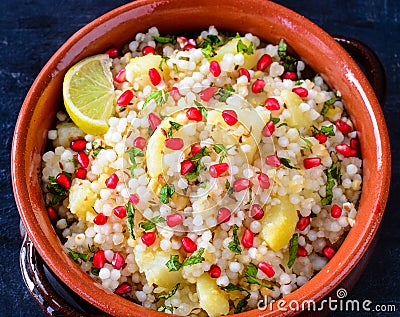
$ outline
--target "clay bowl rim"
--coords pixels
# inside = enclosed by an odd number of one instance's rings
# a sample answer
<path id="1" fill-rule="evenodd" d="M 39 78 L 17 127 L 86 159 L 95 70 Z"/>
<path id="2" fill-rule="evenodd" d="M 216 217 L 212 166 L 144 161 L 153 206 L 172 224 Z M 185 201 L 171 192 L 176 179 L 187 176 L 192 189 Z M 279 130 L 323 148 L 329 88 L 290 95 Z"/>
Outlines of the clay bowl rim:
<path id="1" fill-rule="evenodd" d="M 34 201 L 30 194 L 30 184 L 25 178 L 29 173 L 25 160 L 20 154 L 27 141 L 33 112 L 38 96 L 49 83 L 50 77 L 69 66 L 63 64 L 63 57 L 85 36 L 92 33 L 101 34 L 101 26 L 106 26 L 108 22 L 115 21 L 124 13 L 139 7 L 148 9 L 145 14 L 151 14 L 150 11 L 171 3 L 180 2 L 175 0 L 161 1 L 140 0 L 122 6 L 110 11 L 82 28 L 66 41 L 48 61 L 33 83 L 22 106 L 15 129 L 12 150 L 12 174 L 14 194 L 21 217 L 27 231 L 39 253 L 55 274 L 75 292 L 86 300 L 109 314 L 117 315 L 148 316 L 165 316 L 165 314 L 153 311 L 132 303 L 110 292 L 105 290 L 84 273 L 68 257 L 65 252 L 61 255 L 62 245 L 52 246 L 47 235 L 56 233 L 42 231 L 39 225 L 37 215 L 46 213 L 43 202 Z M 331 36 L 307 19 L 291 10 L 272 2 L 255 0 L 248 3 L 266 6 L 281 14 L 282 23 L 292 23 L 296 28 L 300 27 L 321 44 L 327 45 L 340 56 L 339 68 L 348 70 L 348 84 L 352 85 L 354 93 L 360 94 L 364 102 L 361 110 L 368 113 L 367 117 L 371 122 L 375 130 L 373 134 L 375 143 L 373 150 L 376 160 L 375 164 L 377 169 L 365 180 L 374 185 L 375 193 L 370 197 L 361 197 L 361 199 L 373 204 L 367 207 L 365 202 L 360 205 L 364 209 L 369 208 L 371 214 L 362 213 L 363 217 L 357 217 L 357 221 L 335 256 L 325 267 L 306 284 L 286 297 L 286 304 L 293 300 L 318 300 L 325 296 L 344 279 L 357 264 L 367 249 L 378 228 L 386 203 L 390 180 L 390 152 L 388 135 L 382 111 L 371 87 L 359 68 L 349 55 Z M 259 313 L 266 316 L 291 315 L 296 313 L 290 310 L 283 312 L 278 310 L 261 312 L 254 310 L 240 314 L 240 316 L 255 316 Z M 231 6 L 240 5 L 240 0 L 226 1 Z M 192 1 L 201 8 L 200 3 L 210 3 L 213 1 Z M 362 146 L 363 155 L 369 149 Z M 69 265 L 62 266 L 63 261 L 69 261 Z M 34 209 L 42 203 L 40 210 Z"/>

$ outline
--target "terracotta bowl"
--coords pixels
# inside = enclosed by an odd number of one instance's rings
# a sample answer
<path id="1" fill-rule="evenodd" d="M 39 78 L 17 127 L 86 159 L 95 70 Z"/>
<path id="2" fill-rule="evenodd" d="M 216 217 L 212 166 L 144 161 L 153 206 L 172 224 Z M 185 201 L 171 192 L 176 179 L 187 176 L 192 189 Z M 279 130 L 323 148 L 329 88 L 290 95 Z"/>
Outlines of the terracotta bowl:
<path id="1" fill-rule="evenodd" d="M 37 250 L 54 273 L 75 292 L 90 303 L 111 315 L 120 316 L 161 316 L 165 314 L 141 307 L 104 289 L 81 270 L 69 257 L 65 251 L 50 222 L 46 211 L 40 185 L 41 157 L 45 148 L 47 133 L 53 122 L 57 108 L 62 103 L 61 94 L 63 77 L 69 67 L 85 57 L 102 52 L 110 46 L 120 47 L 131 39 L 138 32 L 144 31 L 153 26 L 157 26 L 161 33 L 201 30 L 214 24 L 218 29 L 254 33 L 268 42 L 277 43 L 281 37 L 317 72 L 321 74 L 333 89 L 340 91 L 348 111 L 359 133 L 364 167 L 362 194 L 356 223 L 333 259 L 309 282 L 285 298 L 286 303 L 281 310 L 274 306 L 275 310 L 262 312 L 255 310 L 241 314 L 240 316 L 274 316 L 295 314 L 287 305 L 294 299 L 300 303 L 306 300 L 318 300 L 325 296 L 353 270 L 369 246 L 378 228 L 385 208 L 390 183 L 390 153 L 388 135 L 382 112 L 371 86 L 349 54 L 326 33 L 307 19 L 294 12 L 272 2 L 259 0 L 225 0 L 221 1 L 207 0 L 159 0 L 155 1 L 139 0 L 116 9 L 95 20 L 72 36 L 52 57 L 35 80 L 23 104 L 15 129 L 12 152 L 12 174 L 15 197 L 22 220 Z"/>

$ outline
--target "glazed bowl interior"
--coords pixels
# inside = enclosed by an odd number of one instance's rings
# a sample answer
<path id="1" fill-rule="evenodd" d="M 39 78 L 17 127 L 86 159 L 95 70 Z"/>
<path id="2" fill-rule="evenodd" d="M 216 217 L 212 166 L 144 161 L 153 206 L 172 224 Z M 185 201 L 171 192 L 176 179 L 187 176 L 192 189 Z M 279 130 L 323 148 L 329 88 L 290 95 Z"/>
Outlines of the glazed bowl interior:
<path id="1" fill-rule="evenodd" d="M 105 51 L 110 46 L 120 47 L 131 40 L 136 33 L 146 31 L 149 27 L 157 26 L 162 34 L 202 30 L 214 24 L 217 29 L 244 33 L 251 32 L 266 41 L 277 44 L 282 37 L 305 62 L 324 78 L 333 89 L 340 91 L 348 112 L 359 133 L 363 163 L 363 186 L 359 209 L 355 224 L 337 253 L 324 269 L 302 287 L 285 297 L 287 303 L 294 299 L 299 301 L 320 299 L 341 282 L 355 266 L 367 249 L 379 225 L 387 199 L 390 175 L 390 155 L 388 137 L 382 112 L 371 87 L 354 61 L 329 35 L 305 18 L 272 2 L 259 0 L 243 1 L 238 0 L 220 1 L 204 0 L 200 1 L 182 0 L 144 1 L 130 3 L 110 12 L 80 30 L 62 46 L 45 66 L 33 84 L 23 104 L 15 131 L 12 154 L 12 172 L 15 197 L 22 220 L 39 253 L 57 276 L 84 299 L 110 314 L 122 316 L 160 316 L 165 314 L 143 308 L 104 289 L 81 270 L 69 257 L 65 251 L 50 222 L 45 207 L 40 184 L 41 158 L 45 148 L 48 130 L 54 122 L 56 112 L 62 103 L 62 79 L 69 67 L 82 58 Z M 271 316 L 283 314 L 278 310 L 261 312 L 257 310 L 243 313 L 243 317 L 261 314 Z M 293 314 L 289 309 L 285 314 Z"/>

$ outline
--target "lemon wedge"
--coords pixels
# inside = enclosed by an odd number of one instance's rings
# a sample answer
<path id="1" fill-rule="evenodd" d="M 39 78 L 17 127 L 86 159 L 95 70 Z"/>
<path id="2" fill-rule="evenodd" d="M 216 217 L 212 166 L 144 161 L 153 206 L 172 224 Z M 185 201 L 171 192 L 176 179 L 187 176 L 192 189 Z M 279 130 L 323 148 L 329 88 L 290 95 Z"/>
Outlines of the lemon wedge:
<path id="1" fill-rule="evenodd" d="M 104 134 L 108 129 L 108 120 L 111 116 L 113 110 L 114 94 L 113 78 L 111 71 L 111 60 L 107 54 L 102 54 L 89 57 L 79 62 L 70 68 L 64 77 L 63 88 L 63 94 L 65 107 L 73 122 L 82 130 L 86 133 L 94 135 Z"/>

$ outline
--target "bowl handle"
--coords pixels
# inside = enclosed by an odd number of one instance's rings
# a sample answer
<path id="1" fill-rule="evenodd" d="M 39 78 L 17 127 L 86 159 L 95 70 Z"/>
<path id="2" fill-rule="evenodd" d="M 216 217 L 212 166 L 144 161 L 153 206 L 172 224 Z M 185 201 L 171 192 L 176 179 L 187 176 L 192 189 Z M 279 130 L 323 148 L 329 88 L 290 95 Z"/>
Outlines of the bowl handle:
<path id="1" fill-rule="evenodd" d="M 95 308 L 89 305 L 82 299 L 66 288 L 61 283 L 47 267 L 35 248 L 21 221 L 20 223 L 20 232 L 23 239 L 22 245 L 20 251 L 20 265 L 23 279 L 30 293 L 42 309 L 46 313 L 50 316 L 69 316 L 73 317 L 108 316 Z"/>
<path id="2" fill-rule="evenodd" d="M 386 98 L 386 77 L 385 70 L 380 60 L 377 55 L 373 50 L 363 43 L 355 39 L 339 35 L 335 35 L 334 38 L 355 60 L 359 65 L 364 72 L 366 76 L 374 90 L 381 106 L 383 108 Z"/>

